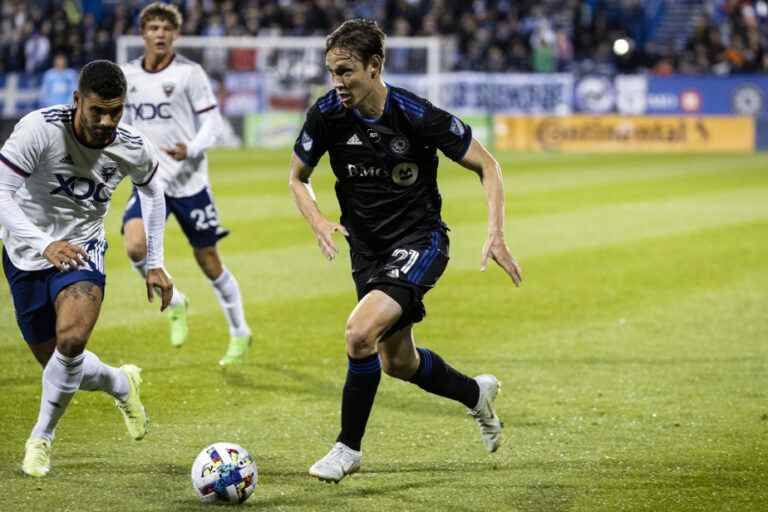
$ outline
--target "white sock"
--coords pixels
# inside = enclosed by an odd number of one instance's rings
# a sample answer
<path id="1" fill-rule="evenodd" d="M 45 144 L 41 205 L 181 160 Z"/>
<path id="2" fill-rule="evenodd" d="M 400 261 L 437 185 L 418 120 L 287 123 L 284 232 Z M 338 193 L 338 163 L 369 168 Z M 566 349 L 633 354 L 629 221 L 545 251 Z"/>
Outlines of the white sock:
<path id="1" fill-rule="evenodd" d="M 64 356 L 56 349 L 44 369 L 42 380 L 42 392 L 41 403 L 38 418 L 31 435 L 35 437 L 42 437 L 52 441 L 57 423 L 65 411 L 72 397 L 79 387 L 83 376 L 84 353 L 74 357 Z"/>
<path id="2" fill-rule="evenodd" d="M 127 377 L 123 371 L 105 364 L 94 353 L 84 350 L 83 375 L 79 389 L 86 391 L 103 391 L 120 400 L 126 400 L 129 390 L 129 382 Z"/>
<path id="3" fill-rule="evenodd" d="M 223 310 L 229 325 L 230 336 L 251 336 L 251 331 L 245 319 L 240 291 L 238 282 L 225 266 L 221 275 L 216 279 L 211 282 L 215 293 Z"/>
<path id="4" fill-rule="evenodd" d="M 170 306 L 174 306 L 182 304 L 185 302 L 186 298 L 184 294 L 174 286 L 173 289 L 172 297 L 170 302 Z M 145 279 L 147 274 L 146 259 L 143 259 L 137 262 L 132 261 L 133 268 Z"/>

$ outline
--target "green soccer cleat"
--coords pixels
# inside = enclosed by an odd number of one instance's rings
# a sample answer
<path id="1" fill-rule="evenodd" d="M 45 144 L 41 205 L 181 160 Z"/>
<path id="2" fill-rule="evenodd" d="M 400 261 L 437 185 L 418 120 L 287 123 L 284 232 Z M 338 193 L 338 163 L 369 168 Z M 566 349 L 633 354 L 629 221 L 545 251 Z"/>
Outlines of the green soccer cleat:
<path id="1" fill-rule="evenodd" d="M 170 341 L 172 346 L 177 348 L 182 346 L 185 342 L 188 336 L 187 310 L 188 306 L 188 300 L 185 299 L 183 303 L 173 306 L 168 306 L 168 317 L 170 324 Z"/>
<path id="2" fill-rule="evenodd" d="M 122 365 L 119 369 L 126 374 L 129 382 L 129 391 L 126 399 L 123 401 L 116 399 L 115 404 L 122 414 L 129 434 L 135 440 L 141 440 L 147 433 L 149 426 L 149 418 L 140 399 L 140 389 L 142 382 L 140 374 L 141 369 L 133 365 Z"/>
<path id="3" fill-rule="evenodd" d="M 51 441 L 45 438 L 39 437 L 31 437 L 26 441 L 25 448 L 25 454 L 22 465 L 22 471 L 26 474 L 33 477 L 44 477 L 50 470 L 50 463 Z"/>
<path id="4" fill-rule="evenodd" d="M 252 342 L 251 336 L 231 336 L 227 351 L 224 356 L 220 359 L 219 364 L 224 367 L 229 365 L 242 364 L 245 359 L 245 355 L 249 348 Z"/>

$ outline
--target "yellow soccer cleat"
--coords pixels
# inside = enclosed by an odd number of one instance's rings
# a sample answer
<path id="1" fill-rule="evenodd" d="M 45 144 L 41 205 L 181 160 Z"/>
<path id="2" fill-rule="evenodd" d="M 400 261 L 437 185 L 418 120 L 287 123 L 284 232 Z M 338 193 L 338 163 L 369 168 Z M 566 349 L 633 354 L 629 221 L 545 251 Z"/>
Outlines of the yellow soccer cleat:
<path id="1" fill-rule="evenodd" d="M 44 477 L 50 470 L 50 463 L 51 441 L 45 438 L 39 437 L 31 437 L 26 441 L 25 448 L 25 453 L 22 465 L 22 471 L 26 474 L 33 477 Z"/>
<path id="2" fill-rule="evenodd" d="M 140 440 L 147 434 L 149 427 L 149 418 L 140 399 L 140 389 L 142 381 L 140 374 L 142 370 L 136 366 L 128 364 L 120 367 L 120 370 L 126 374 L 129 384 L 129 391 L 127 397 L 124 401 L 115 399 L 115 404 L 122 414 L 130 436 L 135 440 Z"/>
<path id="3" fill-rule="evenodd" d="M 252 342 L 251 336 L 231 336 L 227 351 L 224 356 L 220 359 L 219 364 L 224 367 L 230 365 L 241 364 L 244 362 L 246 353 L 250 347 Z"/>
<path id="4" fill-rule="evenodd" d="M 173 306 L 169 306 L 167 314 L 170 324 L 170 342 L 172 346 L 177 348 L 182 346 L 187 339 L 188 335 L 187 310 L 188 306 L 188 301 L 186 298 L 183 303 Z"/>

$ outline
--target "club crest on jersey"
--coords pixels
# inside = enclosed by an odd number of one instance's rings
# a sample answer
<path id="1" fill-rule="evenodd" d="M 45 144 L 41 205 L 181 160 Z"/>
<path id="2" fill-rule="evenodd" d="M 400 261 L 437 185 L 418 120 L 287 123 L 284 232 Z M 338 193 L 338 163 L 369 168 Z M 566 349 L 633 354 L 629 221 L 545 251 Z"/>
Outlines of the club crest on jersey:
<path id="1" fill-rule="evenodd" d="M 407 153 L 410 148 L 410 142 L 406 137 L 398 136 L 393 138 L 390 142 L 390 147 L 393 152 L 397 154 L 403 154 Z"/>
<path id="2" fill-rule="evenodd" d="M 305 151 L 310 151 L 313 145 L 313 139 L 305 132 L 307 131 L 302 131 L 301 140 L 301 144 L 302 146 Z"/>
<path id="3" fill-rule="evenodd" d="M 105 183 L 109 181 L 118 171 L 118 167 L 116 163 L 110 162 L 111 163 L 104 164 L 99 171 L 99 173 L 103 179 Z"/>
<path id="4" fill-rule="evenodd" d="M 409 186 L 414 184 L 418 177 L 419 171 L 419 167 L 416 163 L 410 162 L 404 162 L 396 165 L 393 169 L 391 175 L 392 179 L 397 185 L 404 186 Z"/>
<path id="5" fill-rule="evenodd" d="M 375 143 L 379 142 L 381 138 L 380 134 L 375 130 L 371 128 L 367 128 L 367 134 L 371 141 Z"/>
<path id="6" fill-rule="evenodd" d="M 164 82 L 162 85 L 163 90 L 166 96 L 166 97 L 170 97 L 172 94 L 174 90 L 175 86 L 175 84 L 171 82 Z"/>
<path id="7" fill-rule="evenodd" d="M 465 132 L 465 128 L 462 122 L 456 117 L 452 117 L 451 125 L 449 130 L 454 134 L 459 137 L 463 136 Z"/>

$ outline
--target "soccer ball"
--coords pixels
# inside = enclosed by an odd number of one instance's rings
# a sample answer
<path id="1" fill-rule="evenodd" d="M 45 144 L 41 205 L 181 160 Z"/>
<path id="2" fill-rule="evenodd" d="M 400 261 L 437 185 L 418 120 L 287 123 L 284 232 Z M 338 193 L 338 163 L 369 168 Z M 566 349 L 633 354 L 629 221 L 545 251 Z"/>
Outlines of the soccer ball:
<path id="1" fill-rule="evenodd" d="M 191 476 L 193 486 L 200 500 L 205 503 L 225 503 L 236 504 L 244 502 L 253 492 L 257 484 L 257 468 L 255 462 L 249 452 L 237 444 L 225 442 L 217 442 L 207 447 L 200 452 L 192 465 Z"/>

